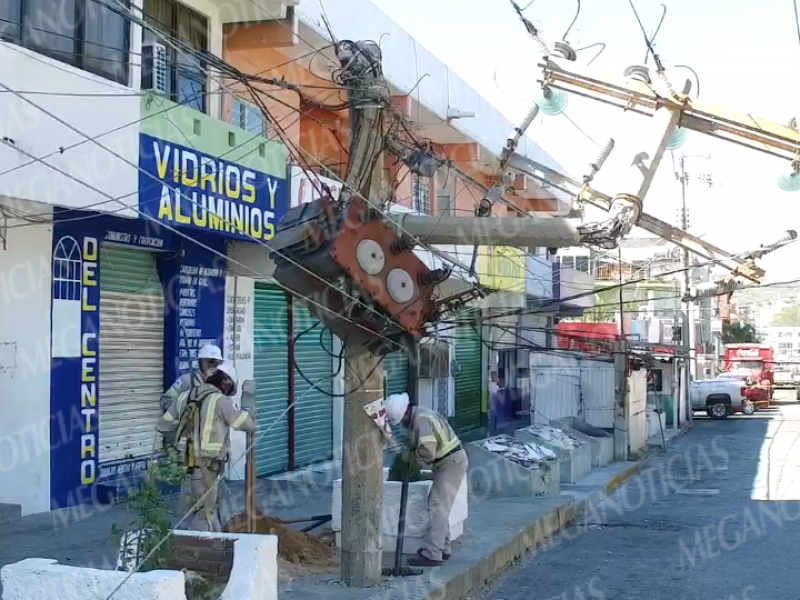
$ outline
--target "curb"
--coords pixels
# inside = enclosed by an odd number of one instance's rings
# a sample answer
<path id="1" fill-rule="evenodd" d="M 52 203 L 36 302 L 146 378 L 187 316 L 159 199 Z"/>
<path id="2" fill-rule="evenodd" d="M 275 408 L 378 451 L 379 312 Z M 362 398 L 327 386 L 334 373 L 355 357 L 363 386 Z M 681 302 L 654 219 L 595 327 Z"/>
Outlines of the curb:
<path id="1" fill-rule="evenodd" d="M 648 456 L 611 478 L 605 485 L 590 493 L 589 497 L 583 500 L 566 504 L 536 520 L 507 543 L 456 576 L 424 594 L 423 600 L 460 600 L 475 590 L 485 585 L 509 568 L 512 564 L 521 559 L 530 551 L 542 546 L 548 539 L 576 521 L 591 506 L 597 505 L 615 492 L 623 483 L 641 470 L 650 457 Z"/>

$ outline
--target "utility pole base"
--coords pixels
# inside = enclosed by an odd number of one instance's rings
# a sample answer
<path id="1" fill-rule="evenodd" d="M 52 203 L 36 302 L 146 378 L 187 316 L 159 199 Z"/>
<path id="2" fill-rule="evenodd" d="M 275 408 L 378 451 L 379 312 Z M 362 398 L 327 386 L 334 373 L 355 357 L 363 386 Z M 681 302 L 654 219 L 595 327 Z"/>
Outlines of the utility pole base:
<path id="1" fill-rule="evenodd" d="M 362 407 L 383 397 L 383 371 L 380 359 L 367 352 L 353 355 L 351 350 L 347 349 L 346 396 L 345 403 L 342 478 L 342 518 L 341 581 L 352 587 L 366 587 L 380 584 L 382 577 L 382 543 L 383 440 L 381 432 Z"/>
<path id="2" fill-rule="evenodd" d="M 397 570 L 393 567 L 387 567 L 383 569 L 383 575 L 387 577 L 402 577 L 417 576 L 422 575 L 424 571 L 420 569 L 413 569 L 409 567 L 403 566 L 398 574 Z"/>
<path id="3" fill-rule="evenodd" d="M 343 582 L 352 587 L 367 587 L 381 584 L 382 579 L 382 553 L 380 550 L 374 551 L 355 551 L 342 549 L 341 554 L 341 578 Z"/>

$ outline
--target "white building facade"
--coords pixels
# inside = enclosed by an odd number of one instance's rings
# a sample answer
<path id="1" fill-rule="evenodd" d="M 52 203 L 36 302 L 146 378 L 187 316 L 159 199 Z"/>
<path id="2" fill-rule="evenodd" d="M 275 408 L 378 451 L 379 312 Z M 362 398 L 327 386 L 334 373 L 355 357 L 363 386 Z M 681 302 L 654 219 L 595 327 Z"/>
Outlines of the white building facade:
<path id="1" fill-rule="evenodd" d="M 138 480 L 159 443 L 154 431 L 160 393 L 180 375 L 196 367 L 197 350 L 206 343 L 218 343 L 241 377 L 259 381 L 259 419 L 276 420 L 288 403 L 282 387 L 290 374 L 285 352 L 288 334 L 311 322 L 301 306 L 287 315 L 287 300 L 269 288 L 273 268 L 265 246 L 291 202 L 303 201 L 301 186 L 293 191 L 286 147 L 261 134 L 223 121 L 227 115 L 219 83 L 191 58 L 183 65 L 167 44 L 165 63 L 155 72 L 150 55 L 159 51 L 160 35 L 178 36 L 197 51 L 222 56 L 225 27 L 231 24 L 290 18 L 298 30 L 322 43 L 320 3 L 292 0 L 135 0 L 132 7 L 159 35 L 90 0 L 74 0 L 86 10 L 87 22 L 68 31 L 50 31 L 28 1 L 6 0 L 0 28 L 1 114 L 7 116 L 0 151 L 0 381 L 3 417 L 0 421 L 0 503 L 18 504 L 24 515 L 92 502 L 110 502 Z M 499 155 L 512 124 L 367 0 L 326 6 L 339 38 L 373 39 L 385 32 L 384 71 L 392 86 L 407 93 L 417 83 L 409 57 L 419 52 L 419 68 L 429 73 L 414 96 L 430 117 L 446 123 L 448 106 L 475 112 L 474 118 L 441 128 L 436 135 L 480 143 L 489 164 Z M 294 469 L 341 456 L 342 402 L 310 392 L 305 397 L 307 412 L 296 414 Z M 481 384 L 484 357 L 480 337 L 466 349 L 451 343 L 450 357 L 464 368 L 429 382 L 420 394 L 455 420 L 468 418 L 458 414 L 459 392 Z M 290 467 L 283 449 L 290 426 L 282 424 L 256 446 L 260 471 L 271 475 Z M 325 342 L 335 354 L 337 339 L 305 344 L 302 360 L 309 375 L 320 364 L 334 394 L 341 393 L 341 377 L 332 361 L 320 362 Z M 558 165 L 527 137 L 519 151 L 557 169 Z M 485 411 L 481 393 L 469 399 L 469 420 Z M 234 460 L 229 476 L 243 477 L 242 462 Z M 233 456 L 242 458 L 243 439 L 235 438 Z"/>

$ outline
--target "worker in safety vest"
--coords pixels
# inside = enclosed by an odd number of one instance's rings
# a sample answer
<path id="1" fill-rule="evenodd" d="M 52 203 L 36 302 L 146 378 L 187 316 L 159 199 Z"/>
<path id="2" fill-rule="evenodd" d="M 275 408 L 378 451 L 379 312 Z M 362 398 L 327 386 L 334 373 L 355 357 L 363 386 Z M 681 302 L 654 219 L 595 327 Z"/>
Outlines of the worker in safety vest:
<path id="1" fill-rule="evenodd" d="M 188 490 L 184 491 L 180 502 L 182 517 L 189 513 L 186 523 L 188 529 L 199 531 L 221 531 L 217 506 L 219 481 L 223 475 L 230 448 L 230 428 L 242 431 L 253 431 L 255 427 L 255 410 L 254 397 L 243 397 L 243 402 L 253 402 L 238 409 L 231 399 L 236 394 L 237 384 L 236 373 L 232 365 L 224 362 L 209 371 L 204 382 L 199 386 L 181 394 L 173 401 L 159 421 L 157 428 L 162 433 L 173 434 L 174 444 L 186 437 L 185 462 L 189 478 Z"/>
<path id="2" fill-rule="evenodd" d="M 200 348 L 198 355 L 200 371 L 198 372 L 186 373 L 178 378 L 169 389 L 164 392 L 161 397 L 160 404 L 162 412 L 167 410 L 171 402 L 181 394 L 187 391 L 192 387 L 198 387 L 204 382 L 209 371 L 223 363 L 223 359 L 221 351 L 218 346 L 212 344 L 208 344 Z"/>
<path id="3" fill-rule="evenodd" d="M 402 425 L 409 430 L 409 451 L 420 466 L 430 466 L 433 472 L 433 482 L 428 498 L 428 528 L 424 545 L 408 563 L 415 566 L 438 566 L 451 555 L 449 517 L 458 491 L 464 480 L 468 464 L 467 456 L 458 438 L 447 420 L 437 413 L 426 408 L 410 405 L 408 393 L 389 395 L 386 406 L 387 416 L 392 426 Z"/>

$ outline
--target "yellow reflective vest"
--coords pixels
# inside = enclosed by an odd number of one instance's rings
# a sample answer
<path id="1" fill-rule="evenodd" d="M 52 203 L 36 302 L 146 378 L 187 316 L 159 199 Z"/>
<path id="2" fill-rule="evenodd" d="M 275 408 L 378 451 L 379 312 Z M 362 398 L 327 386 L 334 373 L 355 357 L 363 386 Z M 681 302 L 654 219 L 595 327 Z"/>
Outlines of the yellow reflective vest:
<path id="1" fill-rule="evenodd" d="M 460 445 L 460 441 L 448 421 L 437 412 L 421 407 L 414 407 L 410 428 L 410 440 L 417 459 L 424 464 L 431 464 L 445 457 Z"/>
<path id="2" fill-rule="evenodd" d="M 177 443 L 182 436 L 191 441 L 199 457 L 214 460 L 224 460 L 227 456 L 230 444 L 229 428 L 241 431 L 253 431 L 256 423 L 250 413 L 235 407 L 230 397 L 224 395 L 216 387 L 205 383 L 189 392 L 185 392 L 176 397 L 158 422 L 157 429 L 163 433 L 178 433 Z"/>

